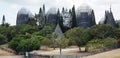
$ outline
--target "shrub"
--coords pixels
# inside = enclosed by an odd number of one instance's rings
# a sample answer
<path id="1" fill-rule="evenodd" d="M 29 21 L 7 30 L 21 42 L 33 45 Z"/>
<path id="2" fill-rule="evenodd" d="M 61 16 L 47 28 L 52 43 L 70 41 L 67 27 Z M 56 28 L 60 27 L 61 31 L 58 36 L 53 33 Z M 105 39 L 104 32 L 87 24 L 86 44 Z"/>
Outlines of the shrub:
<path id="1" fill-rule="evenodd" d="M 4 36 L 0 34 L 0 44 L 3 44 L 7 42 L 7 38 Z"/>
<path id="2" fill-rule="evenodd" d="M 89 49 L 90 50 L 99 49 L 104 47 L 113 46 L 117 44 L 117 40 L 113 38 L 106 38 L 104 39 L 93 39 L 86 44 L 88 45 L 86 45 Z"/>
<path id="3" fill-rule="evenodd" d="M 37 39 L 32 38 L 30 39 L 24 39 L 17 38 L 13 39 L 13 40 L 9 42 L 9 47 L 17 52 L 15 53 L 18 54 L 21 52 L 28 52 L 34 50 L 38 50 L 40 46 L 40 41 Z"/>

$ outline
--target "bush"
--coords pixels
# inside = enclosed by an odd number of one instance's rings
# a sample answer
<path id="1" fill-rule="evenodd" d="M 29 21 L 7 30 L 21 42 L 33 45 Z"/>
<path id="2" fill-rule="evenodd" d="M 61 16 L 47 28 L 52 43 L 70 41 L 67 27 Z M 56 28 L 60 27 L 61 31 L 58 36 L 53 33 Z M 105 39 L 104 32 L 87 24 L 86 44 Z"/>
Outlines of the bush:
<path id="1" fill-rule="evenodd" d="M 17 55 L 20 51 L 19 47 L 20 41 L 23 39 L 16 38 L 12 40 L 8 43 L 9 48 L 10 48 L 16 51 L 16 53 Z"/>
<path id="2" fill-rule="evenodd" d="M 105 41 L 103 43 L 105 47 L 108 46 L 112 46 L 117 44 L 117 40 L 113 38 L 107 38 L 102 40 Z"/>
<path id="3" fill-rule="evenodd" d="M 7 38 L 4 36 L 0 34 L 0 45 L 3 44 L 7 42 Z"/>
<path id="4" fill-rule="evenodd" d="M 96 49 L 103 47 L 103 44 L 101 43 L 103 43 L 101 39 L 93 39 L 87 43 L 87 47 L 91 50 Z"/>
<path id="5" fill-rule="evenodd" d="M 17 38 L 13 39 L 13 40 L 9 42 L 9 47 L 17 52 L 15 53 L 18 54 L 21 52 L 28 52 L 34 50 L 38 50 L 40 46 L 40 41 L 37 39 L 32 38 L 30 39 L 24 39 Z"/>
<path id="6" fill-rule="evenodd" d="M 18 45 L 20 49 L 20 51 L 25 52 L 29 52 L 33 50 L 38 50 L 40 46 L 40 44 L 38 40 L 34 39 L 28 39 L 24 40 L 21 40 L 19 45 Z"/>
<path id="7" fill-rule="evenodd" d="M 113 38 L 107 38 L 105 39 L 93 39 L 86 44 L 88 45 L 86 45 L 89 49 L 90 50 L 99 49 L 104 47 L 113 46 L 117 44 L 117 40 Z"/>

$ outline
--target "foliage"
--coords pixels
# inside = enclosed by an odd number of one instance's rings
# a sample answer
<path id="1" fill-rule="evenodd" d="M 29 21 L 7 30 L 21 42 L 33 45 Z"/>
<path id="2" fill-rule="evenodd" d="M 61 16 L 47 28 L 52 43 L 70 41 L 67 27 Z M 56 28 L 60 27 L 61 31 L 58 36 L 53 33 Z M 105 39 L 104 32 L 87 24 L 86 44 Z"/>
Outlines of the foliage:
<path id="1" fill-rule="evenodd" d="M 44 37 L 44 39 L 42 41 L 42 45 L 45 45 L 47 47 L 51 45 L 52 43 L 52 42 L 51 38 Z"/>
<path id="2" fill-rule="evenodd" d="M 53 26 L 55 25 L 49 24 L 51 25 L 47 24 L 44 26 L 44 28 L 37 32 L 34 32 L 33 35 L 37 35 L 45 37 L 51 34 L 53 33 L 51 32 L 53 32 L 55 27 Z"/>
<path id="3" fill-rule="evenodd" d="M 33 38 L 37 39 L 42 45 L 42 40 L 46 38 L 42 36 L 38 36 L 34 35 L 30 38 Z"/>
<path id="4" fill-rule="evenodd" d="M 87 43 L 87 46 L 91 49 L 97 49 L 103 47 L 103 44 L 102 39 L 93 39 Z"/>
<path id="5" fill-rule="evenodd" d="M 38 30 L 37 26 L 25 25 L 18 25 L 14 28 L 19 32 L 16 33 L 21 34 L 26 34 L 27 33 L 32 34 L 34 32 L 38 31 Z"/>
<path id="6" fill-rule="evenodd" d="M 50 24 L 51 25 L 47 24 L 46 24 L 43 29 L 42 29 L 38 31 L 38 28 L 36 26 L 26 25 L 19 25 L 15 26 L 16 32 L 17 30 L 16 34 L 18 34 L 13 38 L 18 39 L 17 41 L 13 39 L 9 44 L 10 48 L 11 48 L 17 52 L 22 52 L 34 50 L 38 48 L 38 43 L 44 45 L 49 46 L 50 45 L 52 41 L 51 40 L 51 35 L 49 34 L 52 34 L 54 27 L 54 26 Z M 16 44 L 14 44 L 15 41 Z M 20 41 L 19 39 L 21 39 Z M 39 46 L 40 48 L 40 45 Z"/>
<path id="7" fill-rule="evenodd" d="M 112 46 L 117 44 L 117 40 L 113 38 L 105 38 L 107 39 L 103 39 L 103 43 L 105 47 L 108 46 Z"/>
<path id="8" fill-rule="evenodd" d="M 60 55 L 62 51 L 62 48 L 65 48 L 67 45 L 68 47 L 69 39 L 64 38 L 66 37 L 60 37 L 62 38 L 58 38 L 56 39 L 57 45 L 60 49 Z"/>
<path id="9" fill-rule="evenodd" d="M 88 30 L 85 30 L 79 27 L 78 27 L 71 29 L 66 32 L 65 34 L 66 38 L 69 38 L 70 40 L 75 42 L 79 47 L 85 45 L 91 38 L 90 33 L 89 35 Z"/>
<path id="10" fill-rule="evenodd" d="M 25 39 L 30 39 L 32 36 L 32 34 L 27 33 L 25 34 L 20 34 L 15 36 L 14 38 L 18 38 Z"/>
<path id="11" fill-rule="evenodd" d="M 79 47 L 82 46 L 86 45 L 89 40 L 91 40 L 91 37 L 87 30 L 83 30 L 80 34 L 78 39 L 76 39 L 76 42 Z"/>
<path id="12" fill-rule="evenodd" d="M 95 25 L 91 27 L 89 31 L 91 35 L 92 35 L 97 38 L 105 38 L 113 36 L 112 35 L 113 28 L 109 25 L 104 24 L 102 25 Z"/>
<path id="13" fill-rule="evenodd" d="M 9 47 L 16 51 L 16 52 L 20 52 L 31 51 L 35 49 L 38 49 L 38 45 L 39 47 L 42 43 L 42 45 L 49 46 L 54 45 L 54 43 L 58 46 L 53 46 L 55 47 L 59 46 L 60 48 L 64 48 L 69 44 L 75 44 L 79 46 L 79 47 L 84 46 L 85 46 L 87 42 L 87 44 L 89 47 L 98 48 L 106 46 L 111 46 L 109 45 L 115 44 L 115 39 L 110 39 L 113 38 L 120 38 L 120 28 L 113 28 L 110 26 L 105 24 L 101 25 L 97 25 L 90 27 L 92 28 L 87 29 L 83 29 L 79 27 L 76 27 L 71 29 L 66 32 L 65 33 L 65 37 L 59 38 L 58 39 L 56 34 L 51 35 L 53 32 L 55 28 L 55 25 L 49 24 L 45 24 L 43 28 L 41 29 L 38 28 L 38 26 L 36 26 L 35 27 L 34 22 L 30 21 L 29 24 L 32 23 L 33 23 L 33 25 L 23 25 L 9 26 L 9 24 L 5 24 L 0 26 L 0 44 L 4 44 L 5 43 L 8 41 L 10 41 L 9 43 Z M 58 15 L 57 19 L 59 19 L 59 23 L 62 27 L 62 19 L 60 15 L 59 14 L 59 10 L 57 14 Z M 75 15 L 74 10 L 75 10 L 73 6 L 72 12 L 73 10 L 72 15 Z M 91 40 L 93 35 L 94 38 L 101 38 L 99 39 L 95 39 Z M 73 27 L 77 24 L 74 23 L 72 27 Z M 73 17 L 73 19 L 76 19 L 76 17 Z M 107 37 L 111 37 L 112 38 L 107 38 Z M 56 43 L 54 42 L 57 41 Z M 106 38 L 108 39 L 105 39 Z M 90 40 L 92 41 L 89 41 Z"/>
<path id="14" fill-rule="evenodd" d="M 73 24 L 72 22 L 72 29 L 74 26 L 75 28 L 77 24 L 76 23 L 76 15 L 75 10 L 75 6 L 73 6 L 72 9 L 72 20 Z"/>
<path id="15" fill-rule="evenodd" d="M 9 27 L 11 25 L 8 23 L 4 23 L 6 24 L 1 24 L 1 26 Z"/>
<path id="16" fill-rule="evenodd" d="M 64 47 L 68 46 L 69 39 L 64 38 L 66 37 L 60 37 L 62 38 L 57 38 L 56 42 L 57 40 L 57 45 L 61 48 L 66 48 Z"/>
<path id="17" fill-rule="evenodd" d="M 112 35 L 112 37 L 117 38 L 117 39 L 120 38 L 120 28 L 114 28 Z"/>
<path id="18" fill-rule="evenodd" d="M 81 32 L 82 32 L 81 29 L 82 28 L 77 27 L 72 29 L 71 29 L 66 32 L 65 35 L 66 38 L 71 39 L 69 40 L 73 42 L 70 42 L 70 44 L 74 44 L 75 43 L 75 39 L 78 39 Z"/>
<path id="19" fill-rule="evenodd" d="M 7 38 L 4 36 L 0 34 L 0 45 L 3 44 L 7 42 Z"/>
<path id="20" fill-rule="evenodd" d="M 0 26 L 0 34 L 4 35 L 8 40 L 8 41 L 12 40 L 12 38 L 16 36 L 16 28 L 15 30 L 14 26 L 9 26 L 3 25 L 5 26 Z"/>
<path id="21" fill-rule="evenodd" d="M 37 26 L 35 18 L 29 18 L 27 22 L 27 24 L 33 26 Z"/>
<path id="22" fill-rule="evenodd" d="M 21 40 L 19 45 L 18 45 L 21 50 L 21 51 L 26 52 L 26 51 L 29 52 L 33 50 L 38 50 L 40 46 L 40 42 L 36 39 L 32 38 L 32 39 Z"/>
<path id="23" fill-rule="evenodd" d="M 51 47 L 55 48 L 54 49 L 54 51 L 57 46 L 57 42 L 56 41 L 58 37 L 58 34 L 54 32 L 53 32 L 52 37 L 51 41 L 52 39 L 52 43 Z"/>
<path id="24" fill-rule="evenodd" d="M 20 40 L 23 40 L 19 38 L 16 38 L 12 40 L 7 44 L 9 44 L 9 48 L 10 48 L 16 51 L 16 54 L 20 52 L 19 43 L 20 45 Z"/>
<path id="25" fill-rule="evenodd" d="M 28 39 L 26 39 L 18 37 L 19 38 L 14 38 L 13 40 L 9 42 L 9 47 L 14 50 L 15 50 L 18 55 L 20 51 L 21 52 L 24 52 L 29 51 L 27 52 L 34 50 L 38 50 L 40 46 L 40 41 L 39 40 L 34 38 Z"/>
<path id="26" fill-rule="evenodd" d="M 105 47 L 116 45 L 117 43 L 116 39 L 112 38 L 99 39 L 97 38 L 95 39 L 93 39 L 87 43 L 87 48 L 88 46 L 90 50 L 99 49 Z"/>

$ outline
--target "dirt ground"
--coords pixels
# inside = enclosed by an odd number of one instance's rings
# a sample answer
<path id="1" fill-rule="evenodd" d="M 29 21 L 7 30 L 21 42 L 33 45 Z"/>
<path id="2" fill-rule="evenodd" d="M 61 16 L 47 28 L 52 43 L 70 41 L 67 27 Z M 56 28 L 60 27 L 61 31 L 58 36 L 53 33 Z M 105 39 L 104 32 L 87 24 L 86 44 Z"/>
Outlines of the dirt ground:
<path id="1" fill-rule="evenodd" d="M 41 50 L 35 50 L 30 53 L 34 53 L 46 55 L 60 55 L 60 49 L 59 48 L 55 48 L 55 50 L 52 48 L 47 48 L 47 51 L 46 48 L 47 47 L 43 46 L 42 45 Z M 69 55 L 79 53 L 79 48 L 76 46 L 69 46 L 69 47 L 62 49 L 62 54 L 65 55 Z M 81 50 L 84 51 L 84 47 L 82 47 Z"/>
<path id="2" fill-rule="evenodd" d="M 13 55 L 15 54 L 4 51 L 0 49 L 0 57 L 1 55 L 4 56 L 2 55 L 8 56 L 9 55 Z"/>
<path id="3" fill-rule="evenodd" d="M 120 49 L 114 49 L 116 50 L 112 50 L 107 52 L 100 53 L 98 54 L 85 57 L 82 58 L 120 58 Z M 48 48 L 47 50 L 43 50 L 46 48 L 44 47 L 43 46 L 42 50 L 38 50 L 30 52 L 33 53 L 34 53 L 48 55 L 59 55 L 60 53 L 59 48 L 56 48 L 56 50 L 53 50 L 53 48 Z M 62 53 L 63 55 L 67 55 L 79 53 L 79 48 L 76 46 L 72 46 L 70 47 L 66 48 L 68 49 L 62 49 Z M 6 51 L 0 49 L 0 58 L 1 58 L 1 54 L 3 56 L 9 56 L 14 55 L 14 54 L 6 52 Z M 81 49 L 84 51 L 84 48 Z M 5 58 L 7 57 L 2 57 Z"/>
<path id="4" fill-rule="evenodd" d="M 86 57 L 82 57 L 85 58 L 120 58 L 120 49 L 117 49 L 113 50 L 106 52 L 101 53 L 94 55 Z"/>

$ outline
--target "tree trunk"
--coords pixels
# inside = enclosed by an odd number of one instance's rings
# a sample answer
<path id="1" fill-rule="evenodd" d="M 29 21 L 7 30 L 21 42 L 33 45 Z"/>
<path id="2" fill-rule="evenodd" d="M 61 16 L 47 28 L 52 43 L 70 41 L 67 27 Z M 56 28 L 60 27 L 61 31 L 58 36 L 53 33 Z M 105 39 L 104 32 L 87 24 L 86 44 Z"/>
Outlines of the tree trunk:
<path id="1" fill-rule="evenodd" d="M 81 52 L 81 48 L 79 46 L 79 52 Z"/>
<path id="2" fill-rule="evenodd" d="M 47 49 L 47 44 L 46 46 L 46 51 Z"/>
<path id="3" fill-rule="evenodd" d="M 85 47 L 85 52 L 89 51 L 88 50 L 88 47 Z"/>
<path id="4" fill-rule="evenodd" d="M 63 58 L 61 57 L 62 53 L 62 48 L 60 46 L 60 58 Z"/>
<path id="5" fill-rule="evenodd" d="M 62 51 L 61 46 L 60 48 L 60 56 L 62 53 L 61 54 Z"/>
<path id="6" fill-rule="evenodd" d="M 56 43 L 54 39 L 53 42 L 54 47 L 53 47 L 55 51 L 56 46 Z"/>
<path id="7" fill-rule="evenodd" d="M 55 47 L 56 47 L 54 42 L 54 50 L 55 50 Z M 55 42 L 55 41 L 54 41 Z"/>
<path id="8" fill-rule="evenodd" d="M 55 46 L 54 49 L 55 51 Z"/>

